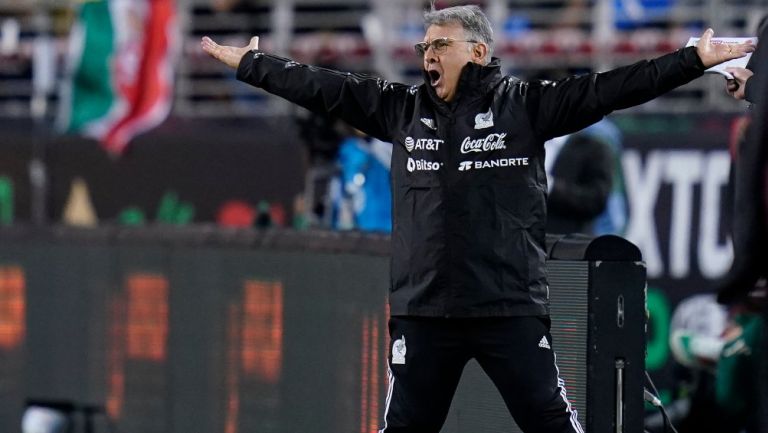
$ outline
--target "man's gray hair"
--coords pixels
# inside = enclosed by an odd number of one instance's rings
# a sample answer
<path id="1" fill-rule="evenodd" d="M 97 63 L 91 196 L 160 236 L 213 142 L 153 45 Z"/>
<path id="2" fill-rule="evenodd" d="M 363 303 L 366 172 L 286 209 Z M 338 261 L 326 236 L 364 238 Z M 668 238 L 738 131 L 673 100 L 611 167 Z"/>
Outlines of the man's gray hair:
<path id="1" fill-rule="evenodd" d="M 488 51 L 485 61 L 489 61 L 491 57 L 493 49 L 493 32 L 491 24 L 489 20 L 480 7 L 473 5 L 469 5 L 455 6 L 443 9 L 437 10 L 432 2 L 430 9 L 424 12 L 424 23 L 426 28 L 432 25 L 442 26 L 453 24 L 459 24 L 463 28 L 467 38 L 481 42 L 487 45 Z"/>

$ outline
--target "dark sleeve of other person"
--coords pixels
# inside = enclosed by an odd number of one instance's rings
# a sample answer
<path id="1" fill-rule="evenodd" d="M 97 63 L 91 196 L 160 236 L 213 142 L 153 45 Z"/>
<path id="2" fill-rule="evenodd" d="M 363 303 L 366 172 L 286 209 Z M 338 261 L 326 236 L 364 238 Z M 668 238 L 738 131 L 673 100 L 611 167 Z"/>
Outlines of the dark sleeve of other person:
<path id="1" fill-rule="evenodd" d="M 761 68 L 761 66 L 757 60 L 761 56 L 766 55 L 761 53 L 765 53 L 766 49 L 764 46 L 765 42 L 761 43 L 766 35 L 768 35 L 765 31 L 768 27 L 768 15 L 762 19 L 758 32 L 759 36 L 758 40 L 758 44 L 755 51 L 750 58 L 745 68 L 753 72 L 753 74 L 758 75 Z M 750 78 L 745 84 L 745 99 L 752 103 L 756 103 L 758 98 L 757 84 L 757 80 Z"/>
<path id="2" fill-rule="evenodd" d="M 752 103 L 756 103 L 757 98 L 758 99 L 756 87 L 756 79 L 752 79 L 747 80 L 745 84 L 745 98 L 748 102 Z M 756 61 L 757 55 L 761 50 L 760 48 L 763 44 L 759 44 L 758 47 L 746 66 L 746 68 L 753 72 L 756 76 L 758 73 L 759 67 Z"/>
<path id="3" fill-rule="evenodd" d="M 768 38 L 768 26 L 762 26 L 759 36 L 758 48 L 752 55 L 748 67 L 754 74 L 747 82 L 746 99 L 755 104 L 751 114 L 751 121 L 745 139 L 738 148 L 734 163 L 734 176 L 733 243 L 734 257 L 732 266 L 718 290 L 718 301 L 725 303 L 734 303 L 744 299 L 753 288 L 760 277 L 768 277 L 768 75 L 768 50 L 764 46 Z M 761 433 L 768 432 L 768 351 L 763 351 L 757 370 L 753 376 L 758 383 L 756 431 Z M 763 320 L 768 322 L 768 307 L 763 306 Z M 762 347 L 768 347 L 768 334 L 764 333 Z"/>
<path id="4" fill-rule="evenodd" d="M 734 162 L 733 188 L 734 196 L 732 214 L 734 259 L 732 266 L 721 285 L 718 296 L 720 301 L 726 303 L 737 301 L 745 296 L 752 289 L 759 278 L 768 276 L 768 125 L 768 100 L 768 74 L 755 74 L 748 81 L 754 99 L 755 107 L 751 113 L 751 121 L 744 140 L 737 149 Z M 751 58 L 752 66 L 759 70 L 768 71 L 768 49 L 758 49 Z M 763 28 L 760 36 L 761 40 L 768 41 L 768 28 Z"/>
<path id="5" fill-rule="evenodd" d="M 559 153 L 552 169 L 552 187 L 547 199 L 548 217 L 547 232 L 564 234 L 577 232 L 586 233 L 591 231 L 590 222 L 604 210 L 612 187 L 613 159 L 612 152 L 608 145 L 585 134 L 576 134 L 569 139 Z"/>

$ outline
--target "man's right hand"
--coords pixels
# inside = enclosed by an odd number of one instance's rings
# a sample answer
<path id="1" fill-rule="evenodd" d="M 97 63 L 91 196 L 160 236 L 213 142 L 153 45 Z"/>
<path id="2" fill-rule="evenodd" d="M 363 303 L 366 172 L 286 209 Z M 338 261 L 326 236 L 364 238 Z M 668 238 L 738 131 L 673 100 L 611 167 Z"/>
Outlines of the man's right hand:
<path id="1" fill-rule="evenodd" d="M 730 67 L 724 69 L 728 72 L 735 78 L 727 80 L 726 85 L 726 92 L 737 100 L 745 100 L 745 91 L 746 83 L 753 74 L 751 70 L 745 68 Z"/>
<path id="2" fill-rule="evenodd" d="M 248 46 L 244 47 L 221 46 L 207 36 L 202 38 L 201 42 L 201 46 L 204 51 L 216 59 L 230 67 L 236 69 L 244 55 L 251 50 L 259 49 L 258 48 L 259 37 L 252 37 Z"/>

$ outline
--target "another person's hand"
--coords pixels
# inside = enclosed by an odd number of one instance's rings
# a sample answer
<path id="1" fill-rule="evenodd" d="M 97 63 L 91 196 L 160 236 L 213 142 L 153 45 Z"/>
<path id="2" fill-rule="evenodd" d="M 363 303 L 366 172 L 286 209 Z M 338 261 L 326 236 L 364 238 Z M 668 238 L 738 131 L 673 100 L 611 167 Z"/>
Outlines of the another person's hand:
<path id="1" fill-rule="evenodd" d="M 745 68 L 730 67 L 724 69 L 735 77 L 732 79 L 728 79 L 726 83 L 726 92 L 737 100 L 744 100 L 746 95 L 745 94 L 746 82 L 754 75 L 752 71 Z"/>
<path id="2" fill-rule="evenodd" d="M 201 46 L 204 51 L 216 59 L 230 67 L 236 69 L 244 55 L 251 50 L 258 49 L 259 37 L 252 37 L 248 46 L 242 47 L 223 46 L 216 43 L 210 38 L 206 36 L 201 39 Z"/>
<path id="3" fill-rule="evenodd" d="M 755 50 L 755 46 L 750 40 L 741 44 L 712 44 L 711 39 L 715 32 L 710 28 L 705 31 L 702 35 L 696 46 L 697 52 L 704 66 L 708 68 L 727 61 L 743 57 Z"/>

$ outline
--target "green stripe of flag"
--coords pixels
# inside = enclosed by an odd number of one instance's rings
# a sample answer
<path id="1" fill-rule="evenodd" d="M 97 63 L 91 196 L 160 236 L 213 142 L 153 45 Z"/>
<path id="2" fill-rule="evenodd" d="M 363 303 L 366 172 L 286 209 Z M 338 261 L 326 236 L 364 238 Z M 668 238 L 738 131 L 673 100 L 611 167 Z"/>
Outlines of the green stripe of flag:
<path id="1" fill-rule="evenodd" d="M 115 96 L 111 78 L 112 74 L 110 64 L 114 50 L 114 30 L 108 1 L 90 1 L 82 4 L 79 18 L 83 36 L 81 56 L 73 77 L 70 121 L 67 130 L 74 131 L 82 130 L 88 123 L 106 116 L 114 102 Z"/>

